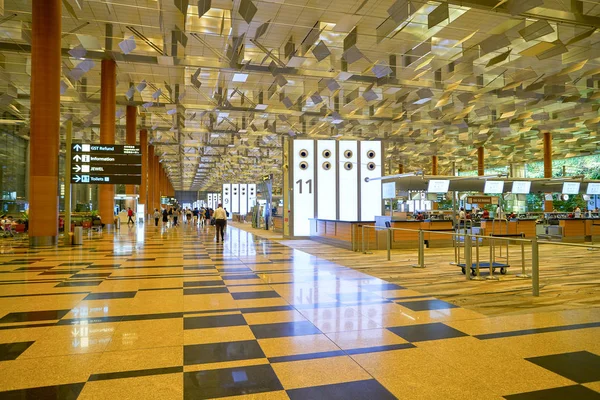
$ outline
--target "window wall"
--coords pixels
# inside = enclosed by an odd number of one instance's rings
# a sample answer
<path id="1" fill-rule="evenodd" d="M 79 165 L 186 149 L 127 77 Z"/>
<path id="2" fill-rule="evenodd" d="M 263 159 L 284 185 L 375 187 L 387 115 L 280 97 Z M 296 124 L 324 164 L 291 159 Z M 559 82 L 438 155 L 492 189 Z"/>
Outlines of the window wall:
<path id="1" fill-rule="evenodd" d="M 27 153 L 28 141 L 17 134 L 19 128 L 15 125 L 0 125 L 0 190 L 1 196 L 0 205 L 2 214 L 8 214 L 16 217 L 27 208 Z"/>

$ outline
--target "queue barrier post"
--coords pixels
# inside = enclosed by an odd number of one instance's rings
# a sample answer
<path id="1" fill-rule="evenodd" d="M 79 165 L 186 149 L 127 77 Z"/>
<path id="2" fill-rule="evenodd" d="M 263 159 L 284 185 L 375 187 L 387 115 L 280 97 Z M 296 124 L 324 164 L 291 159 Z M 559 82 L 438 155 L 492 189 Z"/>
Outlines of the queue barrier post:
<path id="1" fill-rule="evenodd" d="M 472 249 L 471 236 L 467 234 L 464 238 L 465 247 L 464 251 L 465 261 L 465 276 L 467 281 L 471 280 L 470 273 L 471 275 L 472 259 Z"/>
<path id="2" fill-rule="evenodd" d="M 419 229 L 418 234 L 418 263 L 414 265 L 413 264 L 413 268 L 425 268 L 424 257 L 424 248 L 425 244 L 424 237 L 424 231 L 421 229 Z"/>
<path id="3" fill-rule="evenodd" d="M 476 237 L 474 238 L 475 242 L 476 255 L 475 266 L 475 275 L 470 279 L 479 281 L 481 280 L 485 280 L 485 278 L 481 277 L 480 274 L 480 252 L 479 254 L 480 246 L 480 242 L 479 238 Z M 470 272 L 470 267 L 469 270 L 466 270 L 466 274 Z"/>
<path id="4" fill-rule="evenodd" d="M 532 259 L 532 292 L 534 297 L 539 297 L 540 288 L 539 287 L 539 250 L 537 238 L 533 237 L 531 241 Z"/>
<path id="5" fill-rule="evenodd" d="M 516 277 L 523 278 L 528 278 L 532 277 L 530 275 L 526 273 L 525 258 L 525 249 L 524 242 L 520 241 L 521 254 L 522 258 L 521 262 L 522 266 L 522 269 L 521 273 L 516 275 Z M 522 238 L 524 238 L 524 234 L 522 234 Z"/>
<path id="6" fill-rule="evenodd" d="M 386 236 L 387 256 L 387 260 L 390 261 L 391 261 L 391 248 L 392 236 L 392 232 L 390 228 L 388 227 L 386 232 Z"/>

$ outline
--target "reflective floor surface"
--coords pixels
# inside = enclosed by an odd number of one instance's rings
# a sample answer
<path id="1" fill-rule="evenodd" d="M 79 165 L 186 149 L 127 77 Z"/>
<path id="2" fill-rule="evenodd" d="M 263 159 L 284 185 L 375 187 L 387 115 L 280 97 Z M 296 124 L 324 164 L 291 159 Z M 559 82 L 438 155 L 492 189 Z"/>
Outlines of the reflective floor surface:
<path id="1" fill-rule="evenodd" d="M 119 233 L 87 236 L 83 246 L 31 250 L 7 239 L 0 244 L 0 398 L 71 399 L 208 399 L 212 398 L 301 399 L 600 399 L 600 308 L 589 305 L 585 308 L 490 317 L 367 274 L 369 269 L 352 270 L 354 253 L 346 252 L 340 264 L 289 247 L 273 238 L 258 237 L 241 225 L 228 226 L 225 243 L 216 244 L 213 229 L 184 225 L 180 227 L 122 227 Z"/>

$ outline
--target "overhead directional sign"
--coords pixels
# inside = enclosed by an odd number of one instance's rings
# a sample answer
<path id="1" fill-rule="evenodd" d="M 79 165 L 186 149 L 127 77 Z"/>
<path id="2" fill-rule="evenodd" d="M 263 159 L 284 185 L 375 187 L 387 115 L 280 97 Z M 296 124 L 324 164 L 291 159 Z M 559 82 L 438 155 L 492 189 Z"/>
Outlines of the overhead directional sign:
<path id="1" fill-rule="evenodd" d="M 76 143 L 72 145 L 72 160 L 71 183 L 94 184 L 129 184 L 133 185 L 141 183 L 141 167 L 142 159 L 140 146 L 126 145 Z"/>

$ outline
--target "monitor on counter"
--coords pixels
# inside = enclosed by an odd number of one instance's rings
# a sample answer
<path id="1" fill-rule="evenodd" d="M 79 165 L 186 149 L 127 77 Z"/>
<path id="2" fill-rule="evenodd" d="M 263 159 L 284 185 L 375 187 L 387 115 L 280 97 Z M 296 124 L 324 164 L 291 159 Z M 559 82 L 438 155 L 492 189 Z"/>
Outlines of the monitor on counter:
<path id="1" fill-rule="evenodd" d="M 577 194 L 579 193 L 580 183 L 581 182 L 563 182 L 562 194 L 571 194 L 569 195 Z"/>
<path id="2" fill-rule="evenodd" d="M 429 179 L 427 192 L 430 193 L 444 193 L 444 194 L 448 192 L 450 180 L 430 180 Z"/>
<path id="3" fill-rule="evenodd" d="M 529 194 L 530 192 L 531 185 L 531 181 L 514 181 L 512 185 L 511 193 L 515 194 Z"/>
<path id="4" fill-rule="evenodd" d="M 587 188 L 586 194 L 591 195 L 600 195 L 600 183 L 588 183 Z"/>
<path id="5" fill-rule="evenodd" d="M 487 194 L 499 194 L 503 193 L 504 185 L 504 181 L 487 181 L 485 182 L 484 193 Z"/>
<path id="6" fill-rule="evenodd" d="M 383 199 L 392 199 L 396 197 L 396 186 L 395 182 L 389 182 L 387 183 L 383 183 L 382 186 L 382 195 Z"/>

